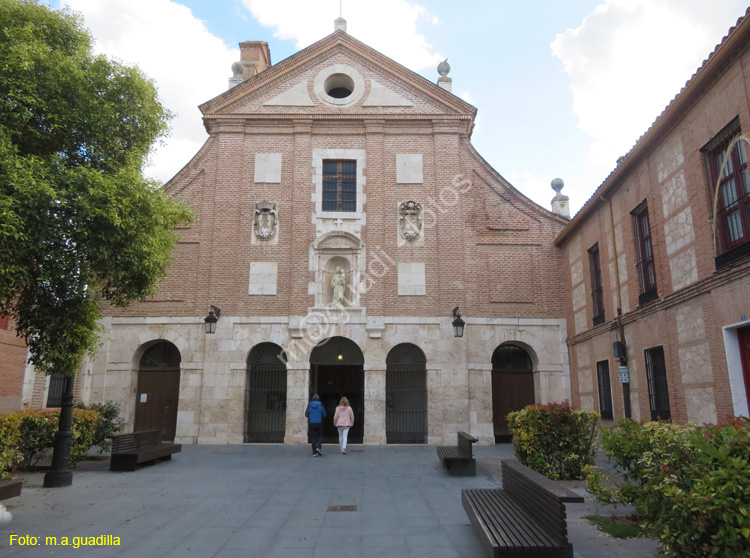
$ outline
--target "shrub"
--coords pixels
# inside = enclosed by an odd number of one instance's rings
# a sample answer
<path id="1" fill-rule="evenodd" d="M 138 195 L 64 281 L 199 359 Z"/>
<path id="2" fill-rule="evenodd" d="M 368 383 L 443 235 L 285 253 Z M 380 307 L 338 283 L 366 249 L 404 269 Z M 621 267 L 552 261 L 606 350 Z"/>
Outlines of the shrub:
<path id="1" fill-rule="evenodd" d="M 18 448 L 22 456 L 20 468 L 24 470 L 28 470 L 36 465 L 54 445 L 54 435 L 57 430 L 59 411 L 31 409 L 16 413 L 21 420 L 20 429 L 20 437 Z"/>
<path id="2" fill-rule="evenodd" d="M 700 558 L 718 556 L 731 558 L 750 556 L 750 423 L 745 419 L 733 419 L 719 425 L 695 426 L 677 426 L 666 423 L 638 423 L 623 421 L 612 431 L 603 433 L 602 440 L 605 452 L 612 457 L 626 481 L 620 488 L 600 491 L 602 475 L 594 470 L 589 478 L 598 499 L 608 497 L 619 503 L 632 503 L 644 517 L 647 528 L 661 539 L 661 555 L 671 557 Z M 640 457 L 635 456 L 639 447 L 645 449 Z"/>
<path id="3" fill-rule="evenodd" d="M 0 415 L 0 480 L 7 480 L 12 479 L 18 464 L 22 458 L 20 451 L 18 449 L 18 442 L 20 439 L 20 418 L 16 413 L 7 415 Z"/>
<path id="4" fill-rule="evenodd" d="M 530 405 L 520 411 L 510 413 L 508 417 L 516 457 L 524 464 L 552 479 L 583 479 L 583 467 L 593 463 L 595 448 L 594 444 L 600 415 L 572 409 L 568 401 L 543 405 Z"/>
<path id="5" fill-rule="evenodd" d="M 58 429 L 60 410 L 26 410 L 14 414 L 20 417 L 20 436 L 18 447 L 22 457 L 21 468 L 27 470 L 33 467 L 53 448 L 55 435 Z M 71 443 L 70 465 L 73 469 L 78 462 L 85 458 L 93 444 L 94 434 L 98 420 L 98 412 L 91 410 L 74 409 L 72 423 L 73 437 Z"/>
<path id="6" fill-rule="evenodd" d="M 82 403 L 76 404 L 76 408 L 93 410 L 99 412 L 99 418 L 92 444 L 99 447 L 98 454 L 111 451 L 112 442 L 109 437 L 123 430 L 126 424 L 126 420 L 120 416 L 120 407 L 118 403 L 109 401 L 102 403 L 94 403 L 86 406 Z"/>

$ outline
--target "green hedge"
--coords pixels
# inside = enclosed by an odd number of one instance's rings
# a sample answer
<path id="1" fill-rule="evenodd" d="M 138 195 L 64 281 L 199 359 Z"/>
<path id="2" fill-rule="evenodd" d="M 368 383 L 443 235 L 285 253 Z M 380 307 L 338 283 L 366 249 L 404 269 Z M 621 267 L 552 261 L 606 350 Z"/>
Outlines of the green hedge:
<path id="1" fill-rule="evenodd" d="M 11 478 L 16 469 L 28 470 L 33 467 L 52 449 L 59 422 L 59 410 L 39 410 L 35 409 L 22 411 L 0 416 L 0 478 Z M 73 409 L 72 426 L 73 436 L 71 444 L 70 466 L 74 469 L 78 462 L 86 458 L 92 445 L 99 420 L 99 413 L 94 410 Z"/>
<path id="2" fill-rule="evenodd" d="M 662 555 L 669 557 L 702 558 L 714 557 L 735 558 L 750 556 L 750 422 L 746 419 L 734 418 L 719 425 L 679 426 L 666 423 L 643 423 L 627 420 L 620 421 L 619 426 L 602 430 L 602 446 L 624 481 L 618 488 L 607 487 L 601 472 L 595 468 L 588 469 L 588 488 L 600 501 L 634 505 L 642 516 L 649 531 L 660 539 Z"/>
<path id="3" fill-rule="evenodd" d="M 21 453 L 18 449 L 18 444 L 21 435 L 20 431 L 21 419 L 17 414 L 12 414 L 8 415 L 0 415 L 0 480 L 8 480 L 13 478 L 16 469 L 21 460 Z"/>
<path id="4" fill-rule="evenodd" d="M 582 479 L 584 466 L 593 464 L 599 414 L 572 409 L 568 401 L 543 405 L 530 405 L 519 411 L 510 413 L 507 418 L 512 435 L 515 455 L 522 463 L 552 479 Z"/>

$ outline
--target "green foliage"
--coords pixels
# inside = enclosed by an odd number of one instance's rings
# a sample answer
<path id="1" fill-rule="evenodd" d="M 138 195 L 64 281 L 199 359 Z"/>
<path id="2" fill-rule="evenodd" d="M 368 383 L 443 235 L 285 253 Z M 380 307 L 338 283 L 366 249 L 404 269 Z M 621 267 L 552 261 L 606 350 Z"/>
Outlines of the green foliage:
<path id="1" fill-rule="evenodd" d="M 530 405 L 520 411 L 509 413 L 508 418 L 509 425 L 513 438 L 515 455 L 522 463 L 552 479 L 579 479 L 583 477 L 583 468 L 593 463 L 599 414 L 574 410 L 567 401 L 545 405 Z"/>
<path id="2" fill-rule="evenodd" d="M 70 467 L 75 468 L 78 462 L 87 458 L 90 450 L 93 446 L 99 420 L 99 413 L 94 410 L 73 409 L 73 416 L 72 425 L 73 435 L 70 458 Z"/>
<path id="3" fill-rule="evenodd" d="M 76 404 L 76 408 L 83 409 L 90 409 L 96 411 L 99 415 L 99 420 L 93 437 L 93 441 L 92 445 L 99 447 L 98 453 L 100 454 L 111 450 L 112 442 L 109 437 L 123 430 L 126 425 L 126 420 L 120 416 L 120 405 L 115 402 L 110 401 L 102 403 L 94 403 L 86 406 L 82 403 Z"/>
<path id="4" fill-rule="evenodd" d="M 22 456 L 21 469 L 28 470 L 34 467 L 47 453 L 53 446 L 55 433 L 57 429 L 59 417 L 59 411 L 47 410 L 27 410 L 17 413 L 21 419 L 20 431 L 21 435 L 18 448 Z"/>
<path id="5" fill-rule="evenodd" d="M 633 504 L 646 521 L 646 527 L 661 539 L 661 551 L 664 556 L 694 558 L 715 556 L 730 557 L 750 556 L 750 423 L 745 419 L 733 419 L 720 425 L 694 426 L 677 426 L 666 423 L 639 423 L 623 420 L 619 426 L 603 433 L 602 442 L 605 451 L 612 459 L 625 480 L 619 489 L 601 492 L 601 475 L 595 472 L 587 479 L 598 499 L 602 494 L 621 503 Z M 637 448 L 643 449 L 641 456 L 637 456 Z"/>
<path id="6" fill-rule="evenodd" d="M 21 418 L 16 414 L 0 415 L 0 480 L 8 480 L 13 478 L 17 466 L 22 458 L 21 453 L 18 449 L 18 443 L 20 439 L 20 430 Z"/>
<path id="7" fill-rule="evenodd" d="M 54 11 L 34 0 L 0 0 L 0 262 L 0 314 L 12 314 L 18 334 L 29 343 L 31 364 L 45 373 L 74 374 L 85 354 L 95 350 L 102 299 L 120 307 L 154 293 L 167 268 L 176 239 L 174 227 L 194 219 L 188 209 L 162 193 L 157 183 L 144 178 L 141 172 L 154 140 L 166 133 L 169 114 L 161 105 L 154 86 L 139 70 L 92 54 L 91 39 L 78 17 L 65 11 Z"/>
<path id="8" fill-rule="evenodd" d="M 642 536 L 644 532 L 643 528 L 636 519 L 629 517 L 616 516 L 608 517 L 595 514 L 593 515 L 583 516 L 602 531 L 613 537 L 622 539 Z"/>
<path id="9" fill-rule="evenodd" d="M 20 423 L 20 437 L 17 448 L 21 455 L 20 468 L 26 470 L 32 468 L 52 449 L 59 422 L 60 410 L 25 410 L 8 416 L 18 416 Z M 77 463 L 86 457 L 93 444 L 99 416 L 98 412 L 94 410 L 73 409 L 72 429 L 73 434 L 70 457 L 70 465 L 73 469 Z"/>

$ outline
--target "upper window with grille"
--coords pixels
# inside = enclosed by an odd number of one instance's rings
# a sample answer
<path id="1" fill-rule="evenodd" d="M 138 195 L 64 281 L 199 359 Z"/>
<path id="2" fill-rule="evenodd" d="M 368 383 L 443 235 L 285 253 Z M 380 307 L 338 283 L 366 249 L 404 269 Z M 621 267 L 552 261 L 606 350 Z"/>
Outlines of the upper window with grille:
<path id="1" fill-rule="evenodd" d="M 748 173 L 745 141 L 735 142 L 731 141 L 740 134 L 739 120 L 735 119 L 710 142 L 704 149 L 708 159 L 711 182 L 712 201 L 716 200 L 715 214 L 718 251 L 716 261 L 717 267 L 721 267 L 746 256 L 750 256 L 750 181 Z"/>
<path id="2" fill-rule="evenodd" d="M 357 208 L 357 188 L 356 184 L 357 166 L 356 161 L 344 160 L 323 160 L 323 192 L 322 207 L 323 211 L 342 212 L 355 212 Z"/>
<path id="3" fill-rule="evenodd" d="M 638 271 L 640 288 L 639 299 L 639 303 L 642 304 L 651 300 L 658 298 L 652 241 L 647 202 L 643 201 L 631 214 L 633 219 L 633 224 L 637 261 L 636 266 Z"/>
<path id="4" fill-rule="evenodd" d="M 598 243 L 588 250 L 591 281 L 591 293 L 593 308 L 593 325 L 595 326 L 605 321 L 604 310 L 603 285 L 602 280 L 599 249 Z"/>

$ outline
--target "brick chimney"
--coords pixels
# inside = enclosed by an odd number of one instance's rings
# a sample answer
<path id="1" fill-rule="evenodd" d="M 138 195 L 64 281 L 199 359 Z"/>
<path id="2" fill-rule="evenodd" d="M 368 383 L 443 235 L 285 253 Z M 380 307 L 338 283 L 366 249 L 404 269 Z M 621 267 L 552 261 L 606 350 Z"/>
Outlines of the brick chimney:
<path id="1" fill-rule="evenodd" d="M 241 52 L 240 61 L 246 69 L 241 75 L 243 81 L 252 77 L 267 69 L 272 65 L 269 47 L 267 41 L 246 41 L 239 44 Z"/>

